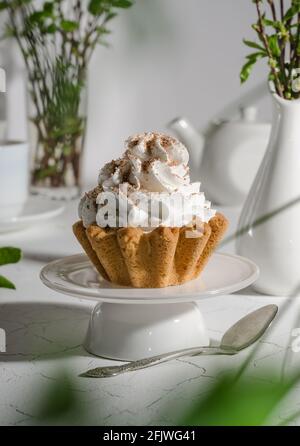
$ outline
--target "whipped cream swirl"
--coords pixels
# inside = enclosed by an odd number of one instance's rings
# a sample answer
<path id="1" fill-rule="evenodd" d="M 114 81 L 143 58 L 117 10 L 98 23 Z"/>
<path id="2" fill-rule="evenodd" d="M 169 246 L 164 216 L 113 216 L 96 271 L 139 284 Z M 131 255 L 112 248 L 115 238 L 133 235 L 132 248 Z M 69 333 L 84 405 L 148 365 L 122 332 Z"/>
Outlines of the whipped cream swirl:
<path id="1" fill-rule="evenodd" d="M 144 133 L 130 137 L 125 143 L 125 151 L 122 158 L 109 162 L 100 170 L 97 187 L 82 198 L 79 207 L 79 215 L 86 227 L 96 222 L 100 227 L 107 226 L 116 227 L 131 226 L 144 228 L 162 226 L 183 226 L 188 224 L 196 217 L 206 223 L 216 214 L 211 208 L 210 202 L 206 201 L 204 194 L 200 190 L 200 183 L 191 183 L 188 168 L 189 155 L 185 146 L 176 139 L 160 133 Z M 108 214 L 116 216 L 112 221 L 104 220 Z"/>

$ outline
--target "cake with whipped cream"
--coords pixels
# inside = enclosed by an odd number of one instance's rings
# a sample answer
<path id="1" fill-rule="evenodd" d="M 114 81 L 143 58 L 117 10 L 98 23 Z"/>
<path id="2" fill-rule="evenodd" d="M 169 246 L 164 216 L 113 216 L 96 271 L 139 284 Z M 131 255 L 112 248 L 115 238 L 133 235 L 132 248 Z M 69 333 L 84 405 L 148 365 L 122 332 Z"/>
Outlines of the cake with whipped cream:
<path id="1" fill-rule="evenodd" d="M 185 146 L 175 138 L 159 133 L 150 132 L 132 136 L 125 143 L 123 156 L 106 164 L 100 171 L 97 186 L 82 197 L 79 206 L 79 221 L 73 225 L 73 230 L 79 242 L 102 277 L 116 284 L 137 287 L 163 287 L 182 284 L 199 276 L 227 228 L 228 223 L 225 217 L 211 208 L 211 204 L 200 190 L 200 182 L 191 183 L 188 164 L 189 155 Z"/>

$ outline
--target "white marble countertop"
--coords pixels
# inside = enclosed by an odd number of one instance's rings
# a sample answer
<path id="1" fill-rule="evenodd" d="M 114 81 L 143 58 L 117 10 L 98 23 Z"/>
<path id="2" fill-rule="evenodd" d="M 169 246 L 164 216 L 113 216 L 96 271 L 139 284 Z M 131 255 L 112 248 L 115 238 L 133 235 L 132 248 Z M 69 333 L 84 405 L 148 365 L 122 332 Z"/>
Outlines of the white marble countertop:
<path id="1" fill-rule="evenodd" d="M 71 231 L 71 225 L 76 219 L 76 201 L 67 205 L 64 214 L 49 222 L 17 233 L 0 235 L 0 246 L 17 246 L 23 250 L 23 259 L 19 264 L 2 267 L 0 273 L 6 275 L 18 286 L 16 291 L 0 289 L 0 328 L 5 329 L 7 336 L 7 353 L 0 353 L 0 425 L 35 425 L 39 423 L 39 414 L 36 409 L 41 393 L 58 379 L 60 371 L 68 371 L 73 378 L 69 388 L 80 401 L 86 418 L 80 420 L 81 424 L 112 425 L 173 425 L 179 413 L 190 403 L 204 393 L 225 368 L 235 370 L 250 354 L 251 348 L 234 357 L 198 357 L 178 359 L 160 366 L 116 377 L 112 379 L 98 380 L 78 378 L 79 373 L 89 368 L 113 362 L 91 356 L 81 346 L 87 326 L 90 312 L 95 303 L 64 296 L 46 288 L 39 280 L 39 273 L 42 266 L 52 260 L 81 251 Z M 292 329 L 300 325 L 296 318 L 300 305 L 300 300 L 294 298 L 283 315 L 282 307 L 287 301 L 283 298 L 256 295 L 250 288 L 234 295 L 205 299 L 199 303 L 211 337 L 220 339 L 223 332 L 233 323 L 248 312 L 268 303 L 275 303 L 282 308 L 273 326 L 260 341 L 260 345 L 248 367 L 245 380 L 261 379 L 261 372 L 268 365 L 281 374 L 283 367 L 290 369 L 300 365 L 300 355 L 287 350 Z M 275 423 L 300 408 L 300 388 L 295 388 L 285 403 L 274 417 Z M 227 209 L 223 210 L 231 221 L 231 233 L 235 230 L 239 210 Z M 233 253 L 234 246 L 228 244 L 222 250 Z M 68 423 L 78 423 L 73 417 Z"/>

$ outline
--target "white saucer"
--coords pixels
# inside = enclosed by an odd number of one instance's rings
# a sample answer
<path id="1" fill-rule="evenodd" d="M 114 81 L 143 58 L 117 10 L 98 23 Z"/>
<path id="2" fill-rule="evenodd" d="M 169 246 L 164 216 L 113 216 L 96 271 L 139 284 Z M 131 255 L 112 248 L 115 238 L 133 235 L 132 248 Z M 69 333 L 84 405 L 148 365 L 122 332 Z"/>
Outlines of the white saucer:
<path id="1" fill-rule="evenodd" d="M 49 287 L 62 293 L 86 299 L 118 303 L 139 303 L 188 302 L 206 297 L 233 293 L 250 285 L 258 278 L 259 271 L 257 266 L 250 260 L 239 256 L 222 253 L 215 253 L 210 260 L 200 277 L 183 285 L 164 288 L 142 289 L 118 286 L 107 281 L 100 277 L 85 254 L 70 256 L 50 263 L 41 270 L 41 280 Z"/>
<path id="2" fill-rule="evenodd" d="M 179 349 L 209 345 L 209 339 L 203 316 L 195 301 L 206 297 L 232 293 L 248 286 L 254 282 L 259 274 L 258 267 L 251 261 L 242 257 L 226 254 L 215 253 L 212 257 L 200 278 L 180 286 L 157 289 L 136 289 L 114 285 L 100 278 L 85 255 L 76 255 L 52 262 L 43 268 L 40 276 L 45 285 L 59 292 L 81 298 L 100 301 L 93 309 L 84 345 L 87 351 L 95 355 L 115 359 L 130 361 Z"/>
<path id="3" fill-rule="evenodd" d="M 0 233 L 4 233 L 17 231 L 41 222 L 55 217 L 62 213 L 65 207 L 59 202 L 55 201 L 45 198 L 38 197 L 32 196 L 34 197 L 29 197 L 24 207 L 22 212 L 17 216 L 3 219 L 0 218 Z"/>

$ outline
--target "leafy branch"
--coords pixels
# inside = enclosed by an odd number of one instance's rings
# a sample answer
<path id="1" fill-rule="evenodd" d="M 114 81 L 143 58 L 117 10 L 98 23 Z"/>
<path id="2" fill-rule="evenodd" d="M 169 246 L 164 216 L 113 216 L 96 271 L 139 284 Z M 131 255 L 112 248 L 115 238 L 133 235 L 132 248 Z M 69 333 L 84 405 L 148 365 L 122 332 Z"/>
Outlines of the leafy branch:
<path id="1" fill-rule="evenodd" d="M 300 97 L 299 79 L 300 69 L 300 0 L 264 0 L 252 0 L 255 5 L 257 14 L 257 21 L 252 27 L 258 38 L 258 42 L 248 40 L 244 39 L 245 45 L 256 51 L 246 56 L 246 62 L 242 68 L 240 75 L 241 82 L 244 83 L 249 77 L 255 64 L 262 58 L 267 58 L 270 71 L 269 78 L 274 84 L 277 94 L 281 97 L 287 99 L 296 99 Z"/>
<path id="2" fill-rule="evenodd" d="M 2 247 L 4 248 L 0 248 L 0 266 L 16 263 L 21 259 L 21 250 L 17 248 L 7 247 Z M 1 275 L 0 276 L 0 288 L 2 288 L 15 289 L 15 285 L 11 282 L 5 277 Z"/>

